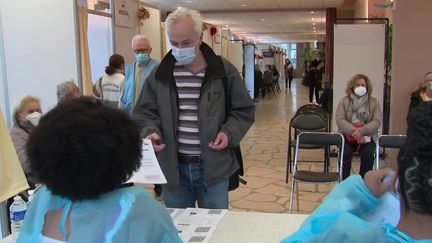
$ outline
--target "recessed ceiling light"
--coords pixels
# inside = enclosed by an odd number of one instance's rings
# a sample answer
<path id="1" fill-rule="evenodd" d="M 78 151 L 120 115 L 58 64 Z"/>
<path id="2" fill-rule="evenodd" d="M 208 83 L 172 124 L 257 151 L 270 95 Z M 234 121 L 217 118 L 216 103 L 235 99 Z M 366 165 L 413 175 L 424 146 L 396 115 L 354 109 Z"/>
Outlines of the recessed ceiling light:
<path id="1" fill-rule="evenodd" d="M 316 33 L 316 30 L 312 31 L 315 33 Z"/>
<path id="2" fill-rule="evenodd" d="M 225 25 L 225 27 L 229 27 L 229 25 Z"/>
<path id="3" fill-rule="evenodd" d="M 313 25 L 316 25 L 316 23 L 313 23 Z"/>
<path id="4" fill-rule="evenodd" d="M 314 31 L 316 28 L 317 27 L 313 27 Z"/>
<path id="5" fill-rule="evenodd" d="M 243 4 L 240 6 L 244 7 L 247 7 L 247 4 Z"/>
<path id="6" fill-rule="evenodd" d="M 273 24 L 269 23 L 267 25 L 271 26 Z"/>
<path id="7" fill-rule="evenodd" d="M 263 21 L 266 19 L 262 18 L 259 20 Z"/>
<path id="8" fill-rule="evenodd" d="M 316 13 L 314 11 L 310 11 L 311 15 L 312 14 Z"/>
<path id="9" fill-rule="evenodd" d="M 188 3 L 192 3 L 192 1 L 190 0 L 185 1 Z"/>

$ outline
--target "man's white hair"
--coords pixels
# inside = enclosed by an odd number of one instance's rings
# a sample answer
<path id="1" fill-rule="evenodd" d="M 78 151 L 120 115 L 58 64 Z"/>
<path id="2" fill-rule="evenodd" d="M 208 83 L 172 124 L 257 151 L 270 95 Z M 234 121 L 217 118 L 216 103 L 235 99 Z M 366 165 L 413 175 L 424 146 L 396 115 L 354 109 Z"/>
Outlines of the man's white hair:
<path id="1" fill-rule="evenodd" d="M 148 44 L 150 47 L 150 41 L 145 35 L 139 34 L 137 35 L 136 35 L 133 37 L 131 45 L 132 49 L 134 49 L 134 44 L 135 46 L 136 42 L 141 41 L 141 40 Z"/>
<path id="2" fill-rule="evenodd" d="M 184 18 L 189 16 L 194 22 L 195 24 L 195 32 L 199 35 L 201 35 L 202 31 L 203 22 L 200 13 L 196 10 L 180 7 L 182 8 L 178 8 L 174 11 L 169 14 L 165 22 L 167 34 L 170 30 L 172 26 Z"/>
<path id="3" fill-rule="evenodd" d="M 73 92 L 78 89 L 79 91 L 79 88 L 75 83 L 73 79 L 71 79 L 71 80 L 60 83 L 62 84 L 57 85 L 57 96 L 58 102 L 66 101 L 68 96 L 69 95 Z"/>

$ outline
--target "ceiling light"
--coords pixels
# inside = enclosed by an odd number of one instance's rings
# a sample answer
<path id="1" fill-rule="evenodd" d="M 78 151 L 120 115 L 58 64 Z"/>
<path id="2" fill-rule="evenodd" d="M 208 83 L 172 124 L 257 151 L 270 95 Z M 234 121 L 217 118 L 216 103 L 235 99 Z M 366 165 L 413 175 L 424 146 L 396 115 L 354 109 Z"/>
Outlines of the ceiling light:
<path id="1" fill-rule="evenodd" d="M 316 25 L 316 23 L 313 23 L 313 25 Z"/>
<path id="2" fill-rule="evenodd" d="M 312 20 L 315 20 L 315 18 L 312 18 Z"/>
<path id="3" fill-rule="evenodd" d="M 266 19 L 262 18 L 259 20 L 263 21 Z"/>
<path id="4" fill-rule="evenodd" d="M 316 30 L 312 31 L 315 33 L 316 33 Z"/>
<path id="5" fill-rule="evenodd" d="M 317 27 L 313 27 L 314 31 L 316 28 Z"/>
<path id="6" fill-rule="evenodd" d="M 315 12 L 314 11 L 310 11 L 310 14 L 314 14 Z"/>
<path id="7" fill-rule="evenodd" d="M 244 7 L 247 7 L 247 4 L 243 4 L 240 6 Z"/>
<path id="8" fill-rule="evenodd" d="M 271 26 L 273 24 L 269 23 L 267 25 Z"/>
<path id="9" fill-rule="evenodd" d="M 192 3 L 192 1 L 190 0 L 185 1 L 188 3 Z"/>
<path id="10" fill-rule="evenodd" d="M 225 25 L 225 27 L 229 27 L 229 25 Z"/>
<path id="11" fill-rule="evenodd" d="M 316 33 L 314 36 L 317 37 Z"/>

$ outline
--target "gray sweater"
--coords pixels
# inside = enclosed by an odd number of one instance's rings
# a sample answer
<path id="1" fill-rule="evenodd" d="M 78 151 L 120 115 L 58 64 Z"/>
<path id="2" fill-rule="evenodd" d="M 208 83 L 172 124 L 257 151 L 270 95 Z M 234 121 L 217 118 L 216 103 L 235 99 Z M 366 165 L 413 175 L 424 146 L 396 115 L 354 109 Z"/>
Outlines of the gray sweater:
<path id="1" fill-rule="evenodd" d="M 337 110 L 335 115 L 336 123 L 338 127 L 338 131 L 346 135 L 350 135 L 354 132 L 355 128 L 351 122 L 353 114 L 352 105 L 354 104 L 350 100 L 348 96 L 344 96 L 341 100 L 338 105 Z M 359 130 L 363 135 L 371 135 L 375 142 L 376 141 L 378 132 L 382 122 L 382 115 L 380 106 L 378 101 L 373 97 L 369 97 L 369 102 L 368 106 L 370 113 L 369 117 L 367 117 L 366 122 Z"/>

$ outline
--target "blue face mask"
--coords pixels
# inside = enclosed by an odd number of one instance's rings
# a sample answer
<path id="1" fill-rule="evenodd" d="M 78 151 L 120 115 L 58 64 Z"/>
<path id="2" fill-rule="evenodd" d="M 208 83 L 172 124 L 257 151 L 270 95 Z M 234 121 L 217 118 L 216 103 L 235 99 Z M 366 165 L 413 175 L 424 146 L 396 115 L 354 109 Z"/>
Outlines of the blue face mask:
<path id="1" fill-rule="evenodd" d="M 192 63 L 195 59 L 196 55 L 195 50 L 196 44 L 197 44 L 199 40 L 195 43 L 195 45 L 194 46 L 185 48 L 178 48 L 174 46 L 172 46 L 172 54 L 175 58 L 177 62 L 178 65 L 186 65 Z"/>
<path id="2" fill-rule="evenodd" d="M 135 58 L 136 60 L 139 64 L 143 64 L 149 60 L 150 58 L 148 54 L 143 54 L 139 53 L 141 54 L 135 54 Z"/>

